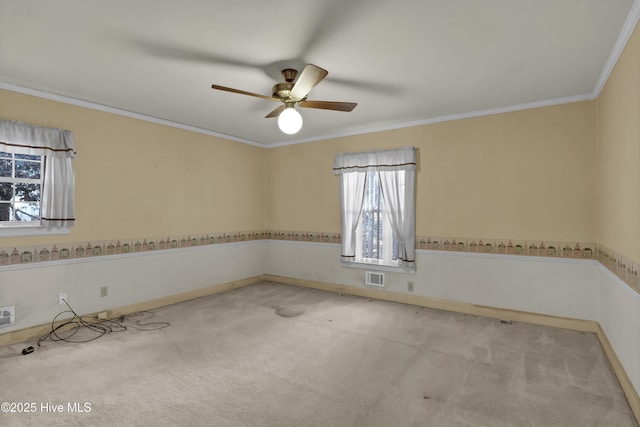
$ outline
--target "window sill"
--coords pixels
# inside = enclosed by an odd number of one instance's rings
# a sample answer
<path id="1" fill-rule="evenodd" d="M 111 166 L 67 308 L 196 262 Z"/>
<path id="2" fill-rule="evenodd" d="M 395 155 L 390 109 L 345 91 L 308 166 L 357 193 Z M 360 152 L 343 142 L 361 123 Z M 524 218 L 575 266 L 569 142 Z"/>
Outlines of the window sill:
<path id="1" fill-rule="evenodd" d="M 0 238 L 7 237 L 43 236 L 48 235 L 65 235 L 70 233 L 70 227 L 48 227 L 37 225 L 26 225 L 22 226 L 6 225 L 0 225 Z"/>
<path id="2" fill-rule="evenodd" d="M 341 261 L 341 265 L 344 267 L 364 269 L 368 270 L 393 272 L 409 274 L 416 275 L 416 267 L 406 267 L 382 264 L 377 262 L 372 262 L 360 260 L 361 261 Z"/>

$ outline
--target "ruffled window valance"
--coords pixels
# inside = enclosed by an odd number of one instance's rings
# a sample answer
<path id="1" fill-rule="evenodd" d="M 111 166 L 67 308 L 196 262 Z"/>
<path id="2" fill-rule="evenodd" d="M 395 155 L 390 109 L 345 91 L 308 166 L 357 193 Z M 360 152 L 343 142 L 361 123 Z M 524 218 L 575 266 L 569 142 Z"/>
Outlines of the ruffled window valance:
<path id="1" fill-rule="evenodd" d="M 333 170 L 334 174 L 341 174 L 349 172 L 389 171 L 398 170 L 415 170 L 416 162 L 416 152 L 415 147 L 404 147 L 398 149 L 353 153 L 341 153 L 337 155 L 334 161 Z"/>
<path id="2" fill-rule="evenodd" d="M 16 121 L 8 121 L 0 120 L 0 151 L 31 155 L 42 155 L 58 157 L 65 157 L 74 158 L 76 154 L 73 135 L 71 131 L 54 128 L 42 127 Z"/>

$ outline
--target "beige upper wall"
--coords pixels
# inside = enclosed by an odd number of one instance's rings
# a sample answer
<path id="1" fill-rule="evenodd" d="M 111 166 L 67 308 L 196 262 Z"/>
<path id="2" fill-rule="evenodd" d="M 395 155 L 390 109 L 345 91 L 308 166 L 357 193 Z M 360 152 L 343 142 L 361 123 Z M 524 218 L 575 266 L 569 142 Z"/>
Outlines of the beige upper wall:
<path id="1" fill-rule="evenodd" d="M 598 123 L 598 217 L 599 243 L 637 262 L 640 261 L 640 36 L 640 30 L 636 28 L 610 76 L 597 101 Z"/>
<path id="2" fill-rule="evenodd" d="M 163 237 L 176 235 L 218 232 L 260 230 L 265 228 L 265 149 L 139 120 L 12 92 L 0 90 L 0 118 L 7 120 L 19 120 L 38 125 L 62 128 L 73 131 L 78 155 L 75 161 L 76 181 L 76 212 L 77 222 L 70 235 L 62 236 L 0 239 L 0 247 L 63 242 L 79 242 L 127 238 Z"/>
<path id="3" fill-rule="evenodd" d="M 407 146 L 418 146 L 419 164 L 417 179 L 417 235 L 450 237 L 508 238 L 553 241 L 596 241 L 596 135 L 594 102 L 581 102 L 402 129 L 271 149 L 267 151 L 267 227 L 274 230 L 322 231 L 335 232 L 340 230 L 338 178 L 331 173 L 333 159 L 338 152 L 351 152 Z"/>

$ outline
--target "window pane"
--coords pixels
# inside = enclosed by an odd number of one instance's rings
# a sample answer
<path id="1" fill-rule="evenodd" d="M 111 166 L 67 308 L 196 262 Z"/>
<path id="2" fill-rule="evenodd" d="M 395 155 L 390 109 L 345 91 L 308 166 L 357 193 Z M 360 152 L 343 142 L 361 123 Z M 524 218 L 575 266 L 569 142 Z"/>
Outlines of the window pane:
<path id="1" fill-rule="evenodd" d="M 16 202 L 14 212 L 14 221 L 36 221 L 40 219 L 40 202 Z"/>
<path id="2" fill-rule="evenodd" d="M 378 173 L 374 172 L 368 172 L 364 200 L 364 204 L 362 216 L 362 258 L 382 259 L 383 255 L 382 210 L 381 188 Z"/>
<path id="3" fill-rule="evenodd" d="M 0 152 L 0 221 L 7 221 L 12 222 L 17 221 L 26 222 L 39 221 L 41 208 L 42 156 L 38 156 Z"/>
<path id="4" fill-rule="evenodd" d="M 9 159 L 0 158 L 0 177 L 11 177 L 12 175 L 12 161 Z"/>
<path id="5" fill-rule="evenodd" d="M 13 187 L 11 183 L 0 183 L 0 201 L 8 201 L 12 199 L 13 195 Z"/>
<path id="6" fill-rule="evenodd" d="M 15 154 L 15 158 L 18 159 L 30 160 L 39 161 L 41 160 L 41 156 L 37 155 L 29 155 L 19 154 Z"/>
<path id="7" fill-rule="evenodd" d="M 15 173 L 15 177 L 19 178 L 40 179 L 41 162 L 37 162 L 20 160 L 15 160 L 15 166 L 16 170 Z"/>
<path id="8" fill-rule="evenodd" d="M 0 151 L 0 221 L 9 222 L 28 222 L 39 221 L 41 216 L 42 179 L 43 156 L 36 155 L 14 154 Z"/>
<path id="9" fill-rule="evenodd" d="M 16 185 L 15 201 L 40 201 L 40 195 L 41 191 L 40 188 L 40 184 L 25 184 L 21 183 Z"/>
<path id="10" fill-rule="evenodd" d="M 11 206 L 9 203 L 5 202 L 0 202 L 0 221 L 9 221 L 10 219 L 10 214 Z"/>

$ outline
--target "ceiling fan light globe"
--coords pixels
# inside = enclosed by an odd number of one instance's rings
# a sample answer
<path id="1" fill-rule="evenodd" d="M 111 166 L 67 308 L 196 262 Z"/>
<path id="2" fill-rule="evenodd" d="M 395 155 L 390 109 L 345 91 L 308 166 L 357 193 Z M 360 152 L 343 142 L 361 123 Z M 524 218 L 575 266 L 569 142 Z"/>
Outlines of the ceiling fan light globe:
<path id="1" fill-rule="evenodd" d="M 278 117 L 278 126 L 282 132 L 290 135 L 295 134 L 301 129 L 302 125 L 302 118 L 299 112 L 292 107 L 287 107 Z"/>

